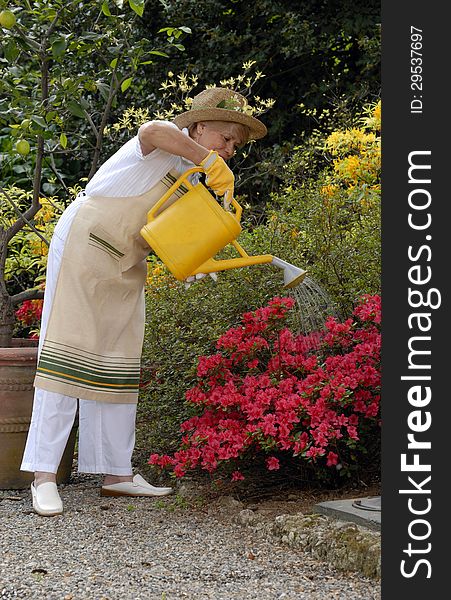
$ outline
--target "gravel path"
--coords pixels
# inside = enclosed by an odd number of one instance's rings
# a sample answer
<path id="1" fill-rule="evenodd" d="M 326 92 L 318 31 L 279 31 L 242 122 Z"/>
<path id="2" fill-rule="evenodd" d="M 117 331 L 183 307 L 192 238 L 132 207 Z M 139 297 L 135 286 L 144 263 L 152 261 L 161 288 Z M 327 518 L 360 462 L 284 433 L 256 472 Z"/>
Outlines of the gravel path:
<path id="1" fill-rule="evenodd" d="M 98 495 L 98 478 L 75 479 L 73 483 L 60 489 L 65 509 L 64 515 L 44 519 L 32 513 L 30 494 L 26 491 L 0 492 L 0 599 L 31 598 L 42 600 L 177 600 L 181 599 L 204 600 L 330 600 L 376 600 L 380 598 L 380 583 L 354 574 L 343 574 L 301 552 L 259 537 L 245 527 L 219 519 L 213 510 L 203 512 L 186 506 L 174 495 L 162 499 L 136 498 L 103 498 Z"/>

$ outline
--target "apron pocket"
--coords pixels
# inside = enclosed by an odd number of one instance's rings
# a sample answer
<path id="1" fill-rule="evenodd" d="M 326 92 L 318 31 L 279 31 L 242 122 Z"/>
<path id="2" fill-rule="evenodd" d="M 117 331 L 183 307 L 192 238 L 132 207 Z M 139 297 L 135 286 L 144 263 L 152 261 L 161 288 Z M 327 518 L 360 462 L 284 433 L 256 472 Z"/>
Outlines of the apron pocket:
<path id="1" fill-rule="evenodd" d="M 119 244 L 115 238 L 99 225 L 91 227 L 88 236 L 88 242 L 90 259 L 91 266 L 97 271 L 103 272 L 105 278 L 111 275 L 116 276 L 122 272 L 122 260 L 125 255 L 124 247 Z"/>

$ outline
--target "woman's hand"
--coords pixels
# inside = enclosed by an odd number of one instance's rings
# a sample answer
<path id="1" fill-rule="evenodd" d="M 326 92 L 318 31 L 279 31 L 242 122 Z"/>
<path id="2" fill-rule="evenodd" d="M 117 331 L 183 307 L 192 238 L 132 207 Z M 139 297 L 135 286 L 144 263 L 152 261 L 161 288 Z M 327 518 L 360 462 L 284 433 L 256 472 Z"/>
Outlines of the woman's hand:
<path id="1" fill-rule="evenodd" d="M 200 163 L 206 174 L 206 184 L 217 194 L 225 197 L 225 201 L 230 203 L 233 196 L 234 186 L 234 177 L 233 173 L 222 158 L 218 154 L 216 151 L 211 150 L 205 158 Z"/>
<path id="2" fill-rule="evenodd" d="M 194 283 L 204 278 L 208 274 L 204 273 L 198 273 L 195 275 L 187 277 L 184 281 L 185 289 L 187 289 Z M 216 282 L 217 280 L 217 273 L 215 272 L 210 272 L 208 275 Z"/>

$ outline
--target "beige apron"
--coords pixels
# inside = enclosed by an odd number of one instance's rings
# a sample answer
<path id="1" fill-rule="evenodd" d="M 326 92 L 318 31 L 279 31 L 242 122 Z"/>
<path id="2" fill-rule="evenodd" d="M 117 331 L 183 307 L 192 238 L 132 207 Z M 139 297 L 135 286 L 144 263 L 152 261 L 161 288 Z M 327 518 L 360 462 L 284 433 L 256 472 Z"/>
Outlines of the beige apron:
<path id="1" fill-rule="evenodd" d="M 114 403 L 136 403 L 138 398 L 141 356 L 145 321 L 144 288 L 147 272 L 145 258 L 151 250 L 138 232 L 147 221 L 147 213 L 173 183 L 179 174 L 172 170 L 149 191 L 139 196 L 122 198 L 100 197 L 87 197 L 74 218 L 65 245 L 48 325 L 37 368 L 35 387 L 77 398 Z M 163 207 L 171 205 L 183 191 L 178 190 Z"/>

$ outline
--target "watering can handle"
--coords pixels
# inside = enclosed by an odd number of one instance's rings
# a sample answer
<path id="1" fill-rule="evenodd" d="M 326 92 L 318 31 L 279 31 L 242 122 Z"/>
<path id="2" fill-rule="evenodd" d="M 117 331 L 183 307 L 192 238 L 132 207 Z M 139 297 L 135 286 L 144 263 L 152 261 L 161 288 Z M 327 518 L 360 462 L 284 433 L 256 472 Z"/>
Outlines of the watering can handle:
<path id="1" fill-rule="evenodd" d="M 188 179 L 191 174 L 198 172 L 204 172 L 203 168 L 198 166 L 188 170 L 180 176 L 177 180 L 148 212 L 147 217 L 147 222 L 153 221 L 155 218 L 158 211 L 176 190 L 184 183 L 189 189 L 193 189 L 194 187 Z M 240 223 L 242 212 L 242 208 L 236 200 L 233 197 L 230 201 L 236 212 L 235 214 L 236 218 Z"/>

